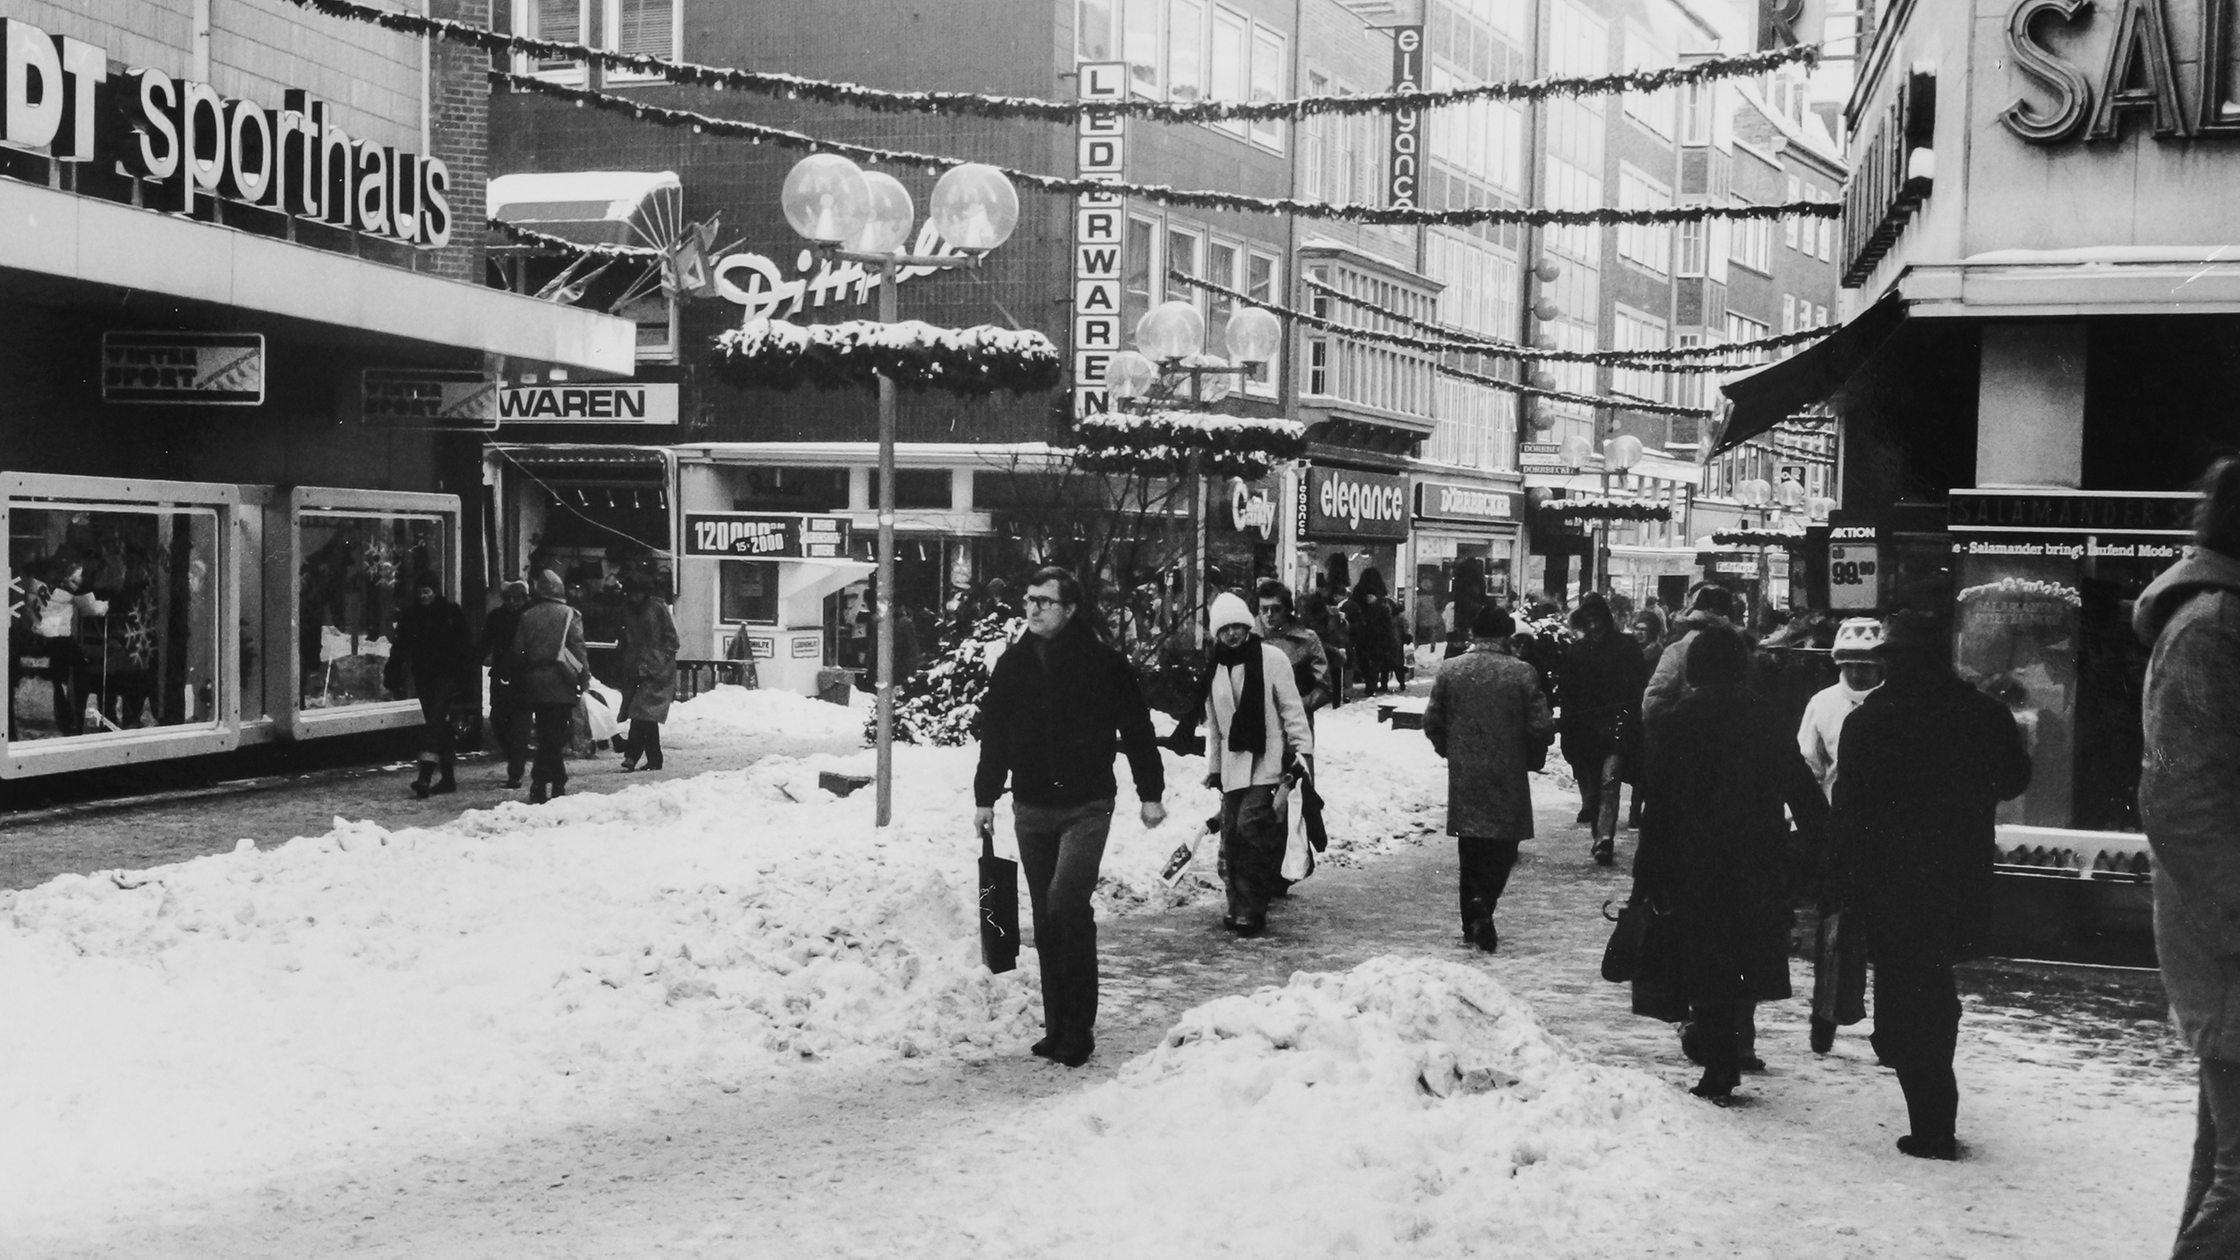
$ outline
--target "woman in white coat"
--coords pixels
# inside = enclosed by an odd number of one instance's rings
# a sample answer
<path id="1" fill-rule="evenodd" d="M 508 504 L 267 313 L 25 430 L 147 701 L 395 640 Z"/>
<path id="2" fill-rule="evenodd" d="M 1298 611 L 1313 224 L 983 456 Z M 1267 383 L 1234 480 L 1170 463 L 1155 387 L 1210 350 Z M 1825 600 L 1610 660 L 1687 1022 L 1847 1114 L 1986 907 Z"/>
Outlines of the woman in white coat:
<path id="1" fill-rule="evenodd" d="M 1226 874 L 1228 910 L 1223 923 L 1242 936 L 1256 936 L 1265 930 L 1267 907 L 1279 880 L 1287 833 L 1284 815 L 1275 809 L 1274 794 L 1286 773 L 1302 763 L 1311 770 L 1312 732 L 1288 657 L 1255 635 L 1253 613 L 1237 595 L 1224 593 L 1213 602 L 1210 621 L 1215 643 L 1204 691 L 1207 785 L 1222 792 L 1221 841 Z"/>

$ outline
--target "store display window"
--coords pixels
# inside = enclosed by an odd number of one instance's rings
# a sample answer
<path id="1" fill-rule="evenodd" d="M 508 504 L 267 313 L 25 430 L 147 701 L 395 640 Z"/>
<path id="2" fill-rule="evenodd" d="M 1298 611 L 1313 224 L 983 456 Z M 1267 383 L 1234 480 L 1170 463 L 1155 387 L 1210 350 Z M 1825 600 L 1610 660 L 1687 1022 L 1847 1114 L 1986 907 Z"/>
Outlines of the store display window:
<path id="1" fill-rule="evenodd" d="M 407 602 L 414 577 L 423 571 L 437 575 L 442 590 L 455 593 L 456 583 L 450 567 L 446 517 L 437 513 L 371 510 L 305 509 L 298 514 L 297 634 L 298 704 L 303 710 L 329 710 L 389 702 L 383 679 L 396 614 Z"/>
<path id="2" fill-rule="evenodd" d="M 220 512 L 213 507 L 21 501 L 10 504 L 8 546 L 10 634 L 8 739 L 12 742 L 81 738 L 160 727 L 212 727 L 220 720 L 220 621 L 224 573 L 219 556 Z"/>
<path id="3" fill-rule="evenodd" d="M 720 615 L 723 622 L 774 625 L 779 621 L 779 566 L 776 562 L 748 560 L 723 560 L 719 562 L 720 586 Z"/>

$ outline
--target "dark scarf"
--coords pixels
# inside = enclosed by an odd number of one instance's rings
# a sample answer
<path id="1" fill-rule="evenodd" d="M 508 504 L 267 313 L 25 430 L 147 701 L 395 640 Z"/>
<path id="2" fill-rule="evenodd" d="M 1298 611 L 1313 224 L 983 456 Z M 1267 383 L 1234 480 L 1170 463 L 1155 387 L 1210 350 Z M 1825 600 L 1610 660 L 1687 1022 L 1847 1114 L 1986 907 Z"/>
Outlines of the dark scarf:
<path id="1" fill-rule="evenodd" d="M 1242 664 L 1245 670 L 1243 685 L 1239 690 L 1236 708 L 1226 740 L 1227 750 L 1259 756 L 1263 751 L 1266 737 L 1264 706 L 1264 665 L 1261 638 L 1254 634 L 1234 651 L 1215 641 L 1212 654 L 1213 665 L 1205 675 L 1200 698 L 1200 712 L 1205 711 L 1210 701 L 1215 674 L 1220 670 Z"/>

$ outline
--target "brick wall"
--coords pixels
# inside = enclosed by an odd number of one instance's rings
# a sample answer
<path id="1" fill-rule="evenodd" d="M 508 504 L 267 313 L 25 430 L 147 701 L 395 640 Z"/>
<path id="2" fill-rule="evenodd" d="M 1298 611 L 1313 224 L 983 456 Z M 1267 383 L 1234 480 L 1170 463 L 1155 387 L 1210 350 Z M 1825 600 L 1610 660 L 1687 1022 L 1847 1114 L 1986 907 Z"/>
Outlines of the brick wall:
<path id="1" fill-rule="evenodd" d="M 488 175 L 491 88 L 487 79 L 488 56 L 461 44 L 434 40 L 430 47 L 429 116 L 430 155 L 445 161 L 448 171 L 452 229 L 451 244 L 443 250 L 419 252 L 418 269 L 479 285 L 484 280 L 484 246 L 487 234 L 485 193 Z M 491 0 L 427 0 L 430 16 L 478 24 L 489 22 Z"/>

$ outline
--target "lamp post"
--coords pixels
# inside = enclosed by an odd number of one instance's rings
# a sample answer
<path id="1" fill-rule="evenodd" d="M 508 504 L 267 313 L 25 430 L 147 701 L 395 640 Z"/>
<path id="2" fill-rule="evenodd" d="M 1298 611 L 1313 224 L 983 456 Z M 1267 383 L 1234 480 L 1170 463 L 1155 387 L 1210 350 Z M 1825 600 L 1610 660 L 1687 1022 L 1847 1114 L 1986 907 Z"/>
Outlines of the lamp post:
<path id="1" fill-rule="evenodd" d="M 1637 465 L 1643 454 L 1643 443 L 1632 435 L 1620 434 L 1602 443 L 1602 484 L 1604 497 L 1609 498 L 1611 477 L 1614 472 L 1623 475 Z M 1605 594 L 1613 593 L 1609 569 L 1610 555 L 1609 535 L 1615 524 L 1615 520 L 1606 518 L 1597 534 L 1596 575 Z"/>
<path id="2" fill-rule="evenodd" d="M 1018 224 L 1018 199 L 1009 179 L 994 167 L 970 162 L 950 169 L 938 179 L 930 196 L 929 218 L 943 241 L 963 252 L 955 255 L 912 255 L 901 253 L 916 213 L 911 197 L 898 180 L 882 172 L 864 172 L 848 159 L 831 153 L 802 158 L 788 173 L 781 191 L 781 206 L 789 224 L 823 255 L 875 268 L 878 276 L 878 319 L 887 325 L 897 321 L 896 272 L 903 267 L 938 269 L 977 268 L 986 254 L 1004 243 Z M 880 827 L 891 825 L 894 694 L 894 578 L 896 387 L 891 377 L 881 373 L 878 382 L 878 467 L 876 605 L 875 824 Z"/>
<path id="3" fill-rule="evenodd" d="M 1192 302 L 1176 299 L 1156 305 L 1139 320 L 1132 336 L 1138 350 L 1119 352 L 1108 367 L 1107 380 L 1114 398 L 1122 403 L 1173 400 L 1178 386 L 1170 378 L 1187 377 L 1190 403 L 1195 408 L 1227 398 L 1235 379 L 1255 372 L 1279 352 L 1282 334 L 1280 323 L 1270 311 L 1245 305 L 1232 313 L 1223 330 L 1230 359 L 1204 354 L 1205 320 Z M 1185 574 L 1184 602 L 1192 612 L 1192 636 L 1202 596 L 1205 517 L 1202 455 L 1193 451 L 1188 466 L 1191 554 Z"/>

